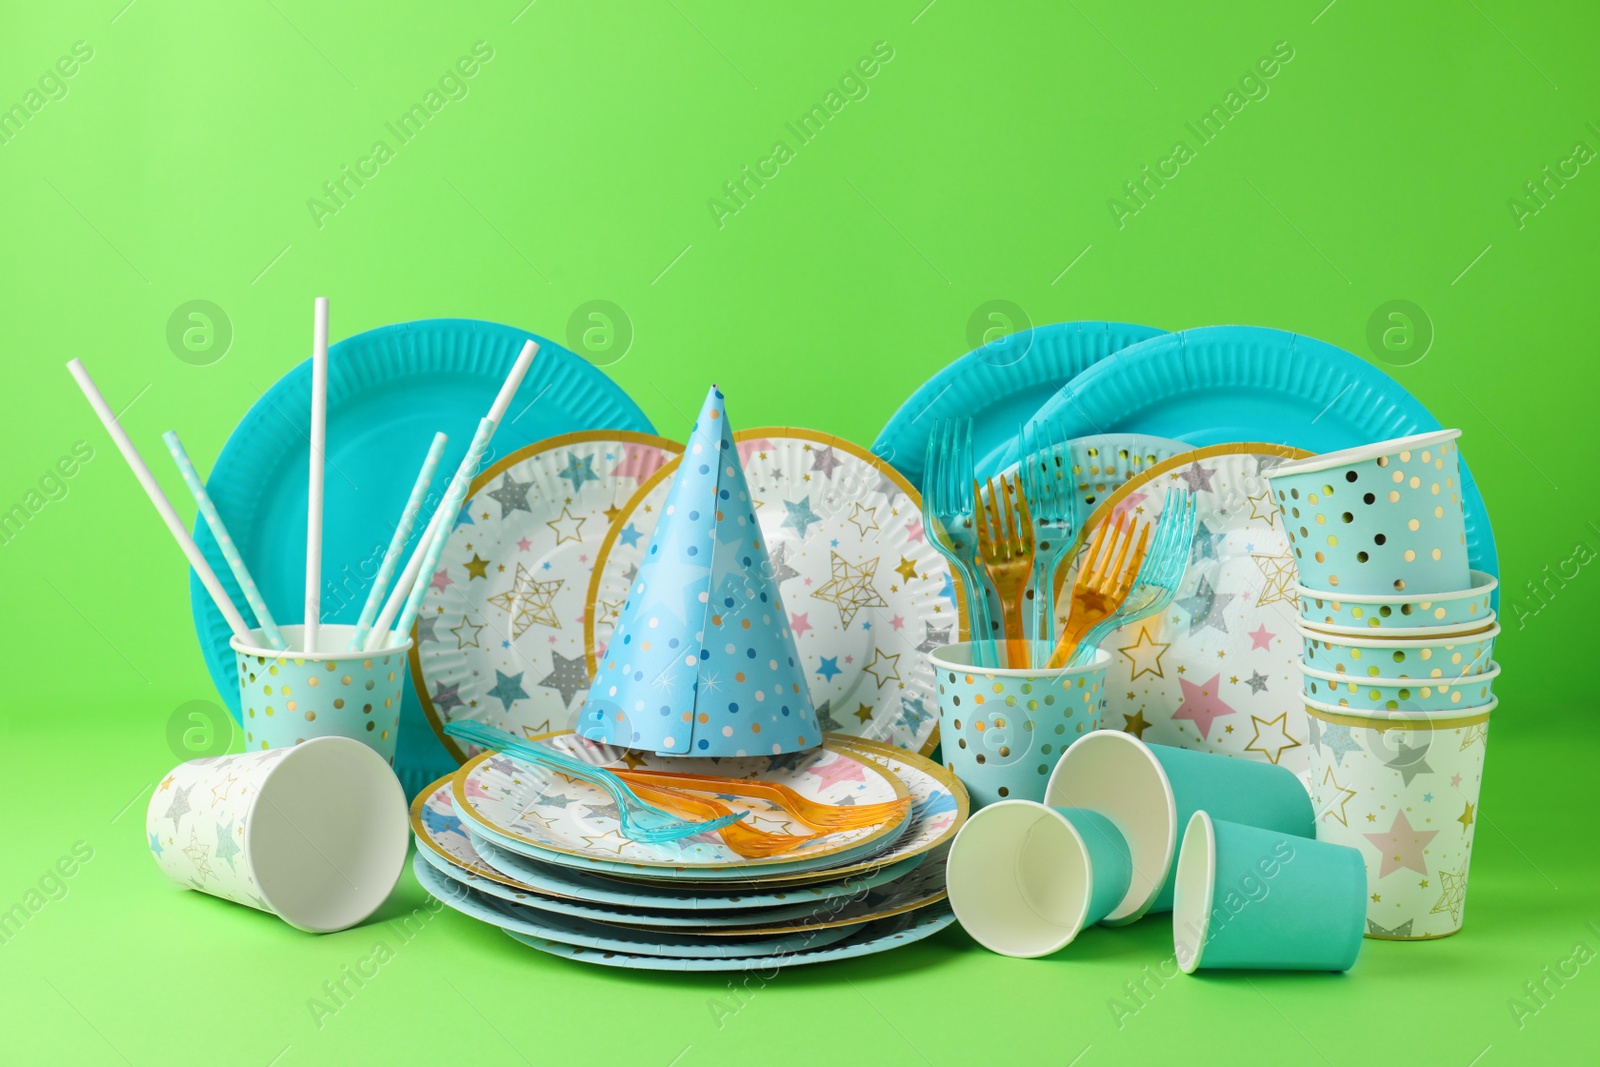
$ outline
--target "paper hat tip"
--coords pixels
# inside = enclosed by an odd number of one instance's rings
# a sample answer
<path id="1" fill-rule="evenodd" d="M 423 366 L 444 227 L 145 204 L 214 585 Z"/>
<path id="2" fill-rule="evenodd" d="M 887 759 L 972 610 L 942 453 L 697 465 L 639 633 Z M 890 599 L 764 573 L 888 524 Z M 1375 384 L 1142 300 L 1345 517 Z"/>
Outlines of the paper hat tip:
<path id="1" fill-rule="evenodd" d="M 713 386 L 697 419 L 644 558 L 602 657 L 578 723 L 578 733 L 595 741 L 668 755 L 729 756 L 788 753 L 818 746 L 823 739 L 798 653 L 719 391 Z"/>

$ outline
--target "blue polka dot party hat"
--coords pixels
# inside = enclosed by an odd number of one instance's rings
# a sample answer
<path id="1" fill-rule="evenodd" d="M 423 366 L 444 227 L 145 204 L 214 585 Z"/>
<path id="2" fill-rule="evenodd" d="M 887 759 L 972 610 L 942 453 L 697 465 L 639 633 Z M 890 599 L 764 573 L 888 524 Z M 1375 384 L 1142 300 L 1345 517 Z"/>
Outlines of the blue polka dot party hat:
<path id="1" fill-rule="evenodd" d="M 648 548 L 599 665 L 579 721 L 579 732 L 594 741 L 667 755 L 728 756 L 789 753 L 818 746 L 823 740 L 795 643 L 726 414 L 723 396 L 713 385 L 693 429 Z"/>

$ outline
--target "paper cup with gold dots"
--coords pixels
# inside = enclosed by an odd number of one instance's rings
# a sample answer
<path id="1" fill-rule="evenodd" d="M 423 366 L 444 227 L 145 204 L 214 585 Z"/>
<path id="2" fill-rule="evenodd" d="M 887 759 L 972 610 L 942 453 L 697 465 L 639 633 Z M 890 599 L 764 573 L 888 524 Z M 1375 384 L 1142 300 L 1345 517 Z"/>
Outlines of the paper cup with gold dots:
<path id="1" fill-rule="evenodd" d="M 368 747 L 344 738 L 320 737 L 297 746 L 191 760 L 174 768 L 155 788 L 148 805 L 145 830 L 148 846 L 160 869 L 177 884 L 268 912 L 303 930 L 317 933 L 344 929 L 363 921 L 384 902 L 399 878 L 408 849 L 409 827 L 404 793 L 388 764 Z"/>
<path id="2" fill-rule="evenodd" d="M 1005 799 L 1042 800 L 1051 771 L 1068 746 L 1081 736 L 1098 729 L 1105 677 L 1112 655 L 1099 649 L 1090 665 L 1074 668 L 1044 669 L 976 668 L 971 641 L 944 646 L 927 654 L 936 672 L 943 758 L 948 768 L 965 784 L 976 808 Z"/>
<path id="3" fill-rule="evenodd" d="M 356 627 L 349 625 L 324 624 L 318 631 L 318 649 L 313 652 L 299 651 L 303 626 L 280 627 L 289 649 L 276 651 L 262 646 L 260 631 L 253 631 L 248 640 L 235 637 L 230 643 L 236 654 L 246 748 L 257 751 L 293 746 L 317 737 L 338 736 L 357 740 L 371 748 L 393 765 L 409 639 L 372 651 L 349 651 L 347 647 Z"/>
<path id="4" fill-rule="evenodd" d="M 1267 475 L 1272 496 L 1283 515 L 1302 584 L 1317 589 L 1355 594 L 1442 593 L 1471 587 L 1456 441 L 1461 431 L 1449 429 L 1328 453 L 1278 466 Z"/>
<path id="5" fill-rule="evenodd" d="M 1313 783 L 1318 839 L 1354 847 L 1363 854 L 1367 875 L 1366 936 L 1385 939 L 1420 940 L 1448 936 L 1461 928 L 1485 757 L 1488 722 L 1496 702 L 1487 705 L 1433 713 L 1359 713 L 1317 702 L 1306 702 L 1311 730 Z"/>
<path id="6" fill-rule="evenodd" d="M 1427 679 L 1445 681 L 1482 673 L 1490 668 L 1494 642 L 1500 631 L 1497 623 L 1468 632 L 1387 638 L 1326 634 L 1304 626 L 1298 627 L 1303 640 L 1302 660 L 1305 666 L 1316 671 L 1355 678 Z"/>
<path id="7" fill-rule="evenodd" d="M 1302 619 L 1307 625 L 1326 632 L 1356 634 L 1377 631 L 1408 637 L 1412 631 L 1482 627 L 1493 621 L 1492 599 L 1499 582 L 1493 575 L 1475 570 L 1470 572 L 1471 584 L 1469 588 L 1450 592 L 1418 594 L 1357 594 L 1296 586 Z"/>
<path id="8" fill-rule="evenodd" d="M 1355 677 L 1324 672 L 1302 667 L 1304 695 L 1310 700 L 1362 712 L 1438 712 L 1485 705 L 1493 699 L 1493 684 L 1500 671 L 1498 664 L 1491 664 L 1487 671 L 1442 680 L 1375 677 Z"/>

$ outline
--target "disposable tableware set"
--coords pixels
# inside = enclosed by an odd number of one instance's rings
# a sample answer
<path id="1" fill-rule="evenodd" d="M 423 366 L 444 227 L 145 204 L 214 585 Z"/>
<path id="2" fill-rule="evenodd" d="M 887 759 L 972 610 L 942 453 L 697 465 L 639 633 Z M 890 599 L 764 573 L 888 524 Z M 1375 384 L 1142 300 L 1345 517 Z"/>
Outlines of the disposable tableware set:
<path id="1" fill-rule="evenodd" d="M 488 324 L 424 321 L 328 343 L 327 302 L 317 301 L 312 356 L 263 401 L 308 415 L 299 437 L 252 410 L 203 483 L 175 432 L 163 439 L 198 510 L 192 536 L 81 363 L 68 366 L 192 566 L 201 648 L 240 721 L 244 752 L 183 763 L 157 786 L 146 817 L 150 851 L 172 880 L 325 932 L 361 923 L 390 894 L 415 839 L 414 877 L 443 904 L 541 953 L 604 966 L 677 972 L 794 966 L 869 955 L 923 940 L 958 922 L 982 946 L 1013 957 L 1056 953 L 1093 925 L 1116 927 L 1170 911 L 1179 967 L 1348 970 L 1366 938 L 1424 939 L 1460 929 L 1494 678 L 1494 548 L 1482 501 L 1448 431 L 1381 372 L 1326 344 L 1275 331 L 1223 326 L 1173 334 L 1120 323 L 1064 323 L 1008 337 L 1005 362 L 980 349 L 934 375 L 889 421 L 870 452 L 836 437 L 780 426 L 736 433 L 714 385 L 683 444 L 662 437 L 605 377 L 556 345 Z M 323 574 L 324 536 L 341 553 L 369 545 L 359 599 Z M 442 491 L 432 484 L 462 426 L 475 429 Z M 275 465 L 289 452 L 307 473 L 303 532 L 291 473 Z M 408 486 L 382 474 L 410 446 L 422 462 Z M 347 467 L 385 486 L 352 508 Z M 284 625 L 272 612 L 304 587 L 303 622 Z M 340 431 L 357 413 L 385 456 Z M 374 399 L 408 392 L 427 401 L 396 413 Z M 304 561 L 281 548 L 305 533 Z"/>

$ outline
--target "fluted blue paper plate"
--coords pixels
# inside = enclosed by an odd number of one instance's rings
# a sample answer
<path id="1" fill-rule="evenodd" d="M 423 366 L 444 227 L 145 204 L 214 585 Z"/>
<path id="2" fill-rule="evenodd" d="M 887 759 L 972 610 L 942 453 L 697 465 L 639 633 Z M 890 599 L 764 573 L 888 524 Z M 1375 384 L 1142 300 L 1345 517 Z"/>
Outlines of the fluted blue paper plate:
<path id="1" fill-rule="evenodd" d="M 940 417 L 971 417 L 974 421 L 974 455 L 983 456 L 1015 436 L 1019 425 L 1029 420 L 1037 408 L 1080 372 L 1122 348 L 1164 333 L 1152 327 L 1117 322 L 1077 321 L 1035 327 L 996 339 L 955 360 L 930 378 L 907 399 L 881 430 L 871 450 L 899 470 L 919 491 L 929 433 L 934 422 Z"/>
<path id="2" fill-rule="evenodd" d="M 1162 335 L 1128 347 L 1084 370 L 1038 409 L 1035 419 L 1052 421 L 1063 438 L 1098 433 L 1142 433 L 1177 439 L 1198 447 L 1238 441 L 1276 442 L 1319 453 L 1440 429 L 1440 422 L 1398 382 L 1367 362 L 1328 343 L 1283 331 L 1256 327 L 1214 326 Z M 1497 552 L 1484 502 L 1463 459 L 1461 474 L 1469 559 L 1473 569 L 1497 575 Z M 982 457 L 977 464 L 979 477 L 989 477 L 1017 461 L 1014 439 Z"/>
<path id="3" fill-rule="evenodd" d="M 434 484 L 438 493 L 464 455 L 476 425 L 487 411 L 526 340 L 534 338 L 541 348 L 482 462 L 485 468 L 501 455 L 555 434 L 596 428 L 654 433 L 651 422 L 626 394 L 590 363 L 552 341 L 509 326 L 475 320 L 437 319 L 390 325 L 351 336 L 329 347 L 323 567 L 323 622 L 354 623 L 434 431 L 451 435 Z M 309 449 L 310 359 L 278 379 L 248 411 L 223 448 L 208 478 L 208 489 L 274 617 L 281 623 L 299 622 L 303 614 Z M 457 765 L 433 735 L 407 675 L 395 769 L 410 795 Z M 191 576 L 191 602 L 199 641 L 215 685 L 236 720 L 240 713 L 230 630 L 196 577 Z M 195 538 L 233 600 L 253 623 L 249 610 L 208 529 L 198 523 Z"/>

